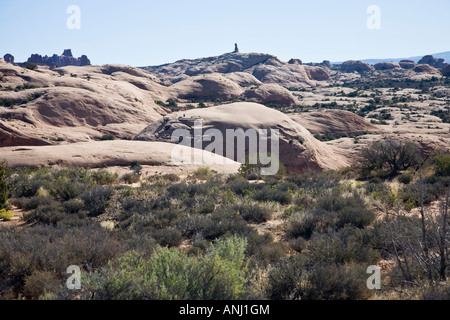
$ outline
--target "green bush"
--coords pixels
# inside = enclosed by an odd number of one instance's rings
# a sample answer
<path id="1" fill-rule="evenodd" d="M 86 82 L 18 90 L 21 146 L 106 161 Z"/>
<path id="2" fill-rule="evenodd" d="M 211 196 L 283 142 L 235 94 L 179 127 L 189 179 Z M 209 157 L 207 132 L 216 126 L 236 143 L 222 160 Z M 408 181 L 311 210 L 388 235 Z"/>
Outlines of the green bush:
<path id="1" fill-rule="evenodd" d="M 86 282 L 86 288 L 84 294 L 93 299 L 103 299 L 107 300 L 116 299 L 199 300 L 208 300 L 237 299 L 245 296 L 246 292 L 245 285 L 247 281 L 246 272 L 245 254 L 246 240 L 234 237 L 224 240 L 218 240 L 208 249 L 206 253 L 199 256 L 189 256 L 176 249 L 157 247 L 148 261 L 136 253 L 131 253 L 111 263 L 108 270 L 88 275 Z"/>
<path id="2" fill-rule="evenodd" d="M 242 216 L 245 221 L 252 223 L 263 223 L 271 219 L 272 215 L 272 213 L 270 209 L 266 207 L 262 207 L 258 205 L 235 205 L 233 208 Z"/>
<path id="3" fill-rule="evenodd" d="M 115 136 L 111 134 L 106 134 L 102 136 L 101 139 L 103 141 L 108 141 L 115 140 Z"/>
<path id="4" fill-rule="evenodd" d="M 399 174 L 398 178 L 397 178 L 400 183 L 406 184 L 410 184 L 412 181 L 414 177 L 414 175 L 413 174 L 405 173 L 400 175 Z"/>
<path id="5" fill-rule="evenodd" d="M 292 203 L 293 199 L 293 198 L 292 194 L 286 191 L 284 191 L 276 189 L 269 188 L 265 188 L 263 189 L 258 191 L 253 194 L 253 199 L 257 201 L 263 201 L 261 202 L 269 201 L 273 201 L 278 202 L 281 204 L 286 205 Z"/>
<path id="6" fill-rule="evenodd" d="M 133 172 L 134 173 L 127 173 L 123 175 L 122 174 L 121 180 L 125 182 L 127 184 L 132 184 L 136 183 L 140 181 L 140 175 L 137 174 Z"/>
<path id="7" fill-rule="evenodd" d="M 367 288 L 366 283 L 366 276 L 364 266 L 355 265 L 345 266 L 330 264 L 319 264 L 309 263 L 301 257 L 292 257 L 278 263 L 270 272 L 267 293 L 270 298 L 276 300 L 362 300 L 370 297 L 370 292 Z"/>
<path id="8" fill-rule="evenodd" d="M 0 220 L 9 221 L 13 218 L 14 215 L 10 212 L 12 211 L 7 210 L 3 208 L 4 209 L 0 209 Z"/>
<path id="9" fill-rule="evenodd" d="M 113 193 L 113 189 L 110 187 L 96 186 L 91 189 L 85 192 L 81 195 L 81 199 L 85 202 L 85 208 L 89 213 L 89 215 L 93 216 L 97 216 L 103 213 L 108 205 L 109 205 L 109 201 Z"/>

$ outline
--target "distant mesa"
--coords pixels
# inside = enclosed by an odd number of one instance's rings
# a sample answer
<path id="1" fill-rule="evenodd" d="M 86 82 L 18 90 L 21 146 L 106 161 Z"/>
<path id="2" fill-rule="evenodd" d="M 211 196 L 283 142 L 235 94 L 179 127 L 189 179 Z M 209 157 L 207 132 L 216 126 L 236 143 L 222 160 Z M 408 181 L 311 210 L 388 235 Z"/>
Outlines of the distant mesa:
<path id="1" fill-rule="evenodd" d="M 38 54 L 32 54 L 30 58 L 28 58 L 27 62 L 36 64 L 41 65 L 46 65 L 52 68 L 62 67 L 69 66 L 87 66 L 92 64 L 86 55 L 82 55 L 81 57 L 77 58 L 73 57 L 71 49 L 65 49 L 62 55 L 55 54 L 50 57 L 46 55 L 42 56 Z"/>
<path id="2" fill-rule="evenodd" d="M 5 62 L 13 64 L 14 62 L 14 56 L 8 53 L 6 54 L 5 54 L 3 58 L 5 61 Z"/>

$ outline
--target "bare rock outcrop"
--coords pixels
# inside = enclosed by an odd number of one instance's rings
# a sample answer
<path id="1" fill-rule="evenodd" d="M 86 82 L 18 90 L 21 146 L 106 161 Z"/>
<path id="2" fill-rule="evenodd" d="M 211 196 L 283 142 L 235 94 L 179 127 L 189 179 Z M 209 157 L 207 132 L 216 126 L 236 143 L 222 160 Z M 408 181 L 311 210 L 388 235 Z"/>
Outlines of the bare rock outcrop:
<path id="1" fill-rule="evenodd" d="M 243 95 L 245 97 L 250 100 L 265 104 L 291 105 L 295 105 L 296 101 L 295 97 L 292 95 L 290 91 L 278 85 L 274 84 L 264 84 L 256 88 L 247 90 Z"/>
<path id="2" fill-rule="evenodd" d="M 426 55 L 417 63 L 420 64 L 426 64 L 439 69 L 446 67 L 448 64 L 444 62 L 446 61 L 443 59 L 437 59 L 435 58 L 431 55 Z"/>
<path id="3" fill-rule="evenodd" d="M 382 62 L 374 65 L 375 70 L 382 71 L 386 70 L 390 70 L 399 69 L 400 67 L 399 63 L 393 62 Z"/>
<path id="4" fill-rule="evenodd" d="M 446 66 L 445 68 L 443 68 L 441 72 L 442 72 L 442 75 L 449 77 L 450 77 L 450 65 Z"/>
<path id="5" fill-rule="evenodd" d="M 412 70 L 418 73 L 437 73 L 438 71 L 437 69 L 427 64 L 419 64 Z"/>
<path id="6" fill-rule="evenodd" d="M 9 63 L 14 64 L 14 56 L 8 53 L 6 54 L 5 54 L 3 58 L 5 62 Z"/>
<path id="7" fill-rule="evenodd" d="M 305 69 L 309 78 L 309 79 L 319 81 L 324 81 L 329 79 L 330 77 L 329 73 L 328 72 L 325 68 L 317 66 L 305 66 Z"/>
<path id="8" fill-rule="evenodd" d="M 341 70 L 342 72 L 351 73 L 356 72 L 361 73 L 373 71 L 375 70 L 373 66 L 364 62 L 352 60 L 351 60 L 344 62 L 341 66 Z"/>
<path id="9" fill-rule="evenodd" d="M 262 129 L 270 130 L 275 129 L 279 130 L 279 158 L 289 172 L 304 172 L 311 169 L 322 170 L 343 168 L 349 164 L 346 158 L 336 153 L 333 147 L 317 140 L 302 126 L 291 119 L 283 113 L 256 103 L 240 102 L 203 109 L 195 109 L 171 114 L 158 121 L 152 123 L 135 137 L 135 140 L 148 141 L 175 142 L 171 140 L 174 129 L 186 129 L 193 137 L 195 121 L 202 121 L 203 134 L 208 129 L 218 129 L 224 138 L 223 153 L 227 150 L 226 131 L 229 129 L 234 130 L 239 128 L 245 131 L 249 129 L 257 130 Z M 202 149 L 206 148 L 211 142 L 203 142 Z M 249 144 L 245 143 L 245 152 L 249 153 Z M 242 161 L 244 159 L 235 159 L 233 155 L 228 154 L 232 160 Z"/>
<path id="10" fill-rule="evenodd" d="M 92 64 L 85 54 L 78 58 L 74 58 L 71 49 L 65 49 L 62 55 L 55 54 L 51 57 L 47 56 L 48 55 L 43 56 L 39 54 L 32 54 L 27 62 L 36 64 L 41 65 L 46 65 L 52 68 L 62 67 L 69 66 L 87 66 Z"/>
<path id="11" fill-rule="evenodd" d="M 406 60 L 401 60 L 399 63 L 399 64 L 402 69 L 405 69 L 410 70 L 415 68 L 416 64 L 415 62 L 411 60 L 408 60 L 404 59 Z"/>

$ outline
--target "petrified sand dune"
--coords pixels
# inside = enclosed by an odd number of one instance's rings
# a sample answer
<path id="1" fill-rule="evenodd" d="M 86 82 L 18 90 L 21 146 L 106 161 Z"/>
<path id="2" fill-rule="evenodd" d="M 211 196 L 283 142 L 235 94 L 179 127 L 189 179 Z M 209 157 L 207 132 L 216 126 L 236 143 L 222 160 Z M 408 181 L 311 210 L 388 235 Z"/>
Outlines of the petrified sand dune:
<path id="1" fill-rule="evenodd" d="M 290 114 L 289 117 L 304 127 L 313 134 L 346 134 L 370 132 L 377 132 L 381 130 L 380 128 L 375 126 L 365 119 L 351 112 L 342 110 L 322 110 L 322 111 L 294 114 Z"/>
<path id="2" fill-rule="evenodd" d="M 182 167 L 184 171 L 192 171 L 202 166 L 202 163 L 194 164 L 194 153 L 192 153 L 191 163 L 187 162 L 180 164 L 180 159 L 171 156 L 175 147 L 183 149 L 185 153 L 189 153 L 191 148 L 160 142 L 126 141 L 98 141 L 96 142 L 76 143 L 67 145 L 63 145 L 32 147 L 14 147 L 2 148 L 0 158 L 1 161 L 6 161 L 7 165 L 12 168 L 23 167 L 40 167 L 57 165 L 67 167 L 76 167 L 99 168 L 117 166 L 130 166 L 134 161 L 138 161 L 142 165 L 157 167 L 163 171 L 167 171 L 166 169 Z M 222 164 L 214 164 L 214 161 L 219 162 L 216 156 L 207 151 L 199 150 L 200 154 L 204 163 L 207 163 L 210 168 L 222 173 L 236 173 L 239 168 L 240 164 L 233 161 L 223 159 Z"/>
<path id="3" fill-rule="evenodd" d="M 105 134 L 131 138 L 151 122 L 170 112 L 153 101 L 166 99 L 171 96 L 168 89 L 154 81 L 151 75 L 141 69 L 118 65 L 76 67 L 72 66 L 51 70 L 47 67 L 40 67 L 33 71 L 10 64 L 0 60 L 0 71 L 3 75 L 2 87 L 11 89 L 0 91 L 0 99 L 14 105 L 9 107 L 0 107 L 0 124 L 4 129 L 0 131 L 0 146 L 23 145 L 29 141 L 33 145 L 48 144 L 51 139 L 61 139 L 69 141 L 87 141 L 99 138 Z M 20 135 L 12 132 L 19 131 Z"/>
<path id="4" fill-rule="evenodd" d="M 135 140 L 171 142 L 172 134 L 176 129 L 186 129 L 193 136 L 195 121 L 202 121 L 203 132 L 209 129 L 218 129 L 224 137 L 224 151 L 226 143 L 226 129 L 234 130 L 240 128 L 244 130 L 251 129 L 278 129 L 280 136 L 279 142 L 280 160 L 289 171 L 303 172 L 309 169 L 335 169 L 347 166 L 348 162 L 344 157 L 336 154 L 333 148 L 315 139 L 310 132 L 287 116 L 280 112 L 255 103 L 242 102 L 229 104 L 203 109 L 197 109 L 171 114 L 151 124 L 134 138 Z M 232 159 L 241 161 L 243 159 Z M 247 144 L 246 151 L 249 149 Z"/>

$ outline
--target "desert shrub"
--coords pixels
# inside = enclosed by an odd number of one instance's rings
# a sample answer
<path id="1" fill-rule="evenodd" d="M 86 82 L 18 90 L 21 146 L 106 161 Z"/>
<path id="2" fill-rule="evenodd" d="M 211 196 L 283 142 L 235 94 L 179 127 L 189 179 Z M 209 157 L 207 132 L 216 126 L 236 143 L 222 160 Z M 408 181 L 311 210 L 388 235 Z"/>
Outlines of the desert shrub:
<path id="1" fill-rule="evenodd" d="M 66 213 L 75 214 L 81 211 L 85 206 L 85 204 L 83 200 L 77 198 L 75 199 L 71 199 L 63 203 L 63 206 Z"/>
<path id="2" fill-rule="evenodd" d="M 248 181 L 242 180 L 236 180 L 231 182 L 230 182 L 225 186 L 238 195 L 245 195 L 251 193 L 252 193 L 256 190 L 261 190 L 266 185 L 261 183 L 262 184 L 249 183 Z"/>
<path id="3" fill-rule="evenodd" d="M 0 210 L 0 220 L 9 221 L 13 218 L 14 215 L 12 214 L 10 210 L 6 210 L 5 208 L 1 209 Z"/>
<path id="4" fill-rule="evenodd" d="M 118 176 L 118 174 L 116 173 L 111 173 L 107 171 L 103 170 L 98 170 L 100 171 L 96 171 L 92 172 L 92 177 L 96 184 L 103 185 L 113 184 L 117 180 Z"/>
<path id="5" fill-rule="evenodd" d="M 245 284 L 247 280 L 245 273 L 246 269 L 244 252 L 246 244 L 245 239 L 233 238 L 217 241 L 209 248 L 207 253 L 196 257 L 189 256 L 176 249 L 171 249 L 158 247 L 148 260 L 133 252 L 115 261 L 110 263 L 108 270 L 89 275 L 86 282 L 86 288 L 84 294 L 94 299 L 154 299 L 177 300 L 237 299 L 245 295 Z"/>
<path id="6" fill-rule="evenodd" d="M 354 193 L 349 196 L 343 196 L 338 192 L 333 191 L 319 198 L 316 203 L 315 208 L 336 213 L 336 227 L 341 228 L 348 224 L 361 228 L 362 228 L 370 224 L 375 218 L 374 214 L 367 206 L 363 198 L 361 198 L 358 193 Z"/>
<path id="7" fill-rule="evenodd" d="M 97 216 L 103 213 L 109 204 L 109 200 L 113 193 L 113 189 L 110 187 L 96 186 L 91 189 L 85 192 L 81 195 L 81 199 L 85 202 L 85 210 L 87 210 L 91 216 Z"/>
<path id="8" fill-rule="evenodd" d="M 290 175 L 286 177 L 286 181 L 296 184 L 299 188 L 308 189 L 316 189 L 314 190 L 329 189 L 338 186 L 341 178 L 336 172 L 322 172 L 310 171 L 301 175 Z"/>
<path id="9" fill-rule="evenodd" d="M 437 150 L 433 155 L 432 159 L 434 163 L 435 169 L 435 174 L 438 176 L 450 177 L 450 153 L 441 150 Z"/>
<path id="10" fill-rule="evenodd" d="M 271 299 L 278 300 L 355 300 L 366 299 L 370 297 L 370 293 L 366 286 L 366 276 L 364 268 L 361 266 L 353 265 L 348 267 L 332 264 L 311 264 L 301 257 L 292 257 L 279 262 L 270 272 L 268 284 L 267 294 Z"/>
<path id="11" fill-rule="evenodd" d="M 27 211 L 36 209 L 37 208 L 41 206 L 46 206 L 50 205 L 55 202 L 54 200 L 49 197 L 39 196 L 34 196 L 30 198 L 15 198 L 11 199 L 11 203 L 19 208 Z"/>
<path id="12" fill-rule="evenodd" d="M 322 209 L 312 209 L 314 210 L 304 211 L 299 213 L 293 214 L 287 223 L 287 230 L 286 232 L 289 237 L 297 238 L 302 237 L 300 238 L 308 239 L 312 236 L 314 232 L 324 232 L 330 227 L 335 226 L 335 216 L 329 212 Z"/>
<path id="13" fill-rule="evenodd" d="M 444 285 L 438 288 L 435 287 L 427 290 L 422 294 L 422 300 L 450 300 L 450 286 L 448 283 L 446 286 Z"/>
<path id="14" fill-rule="evenodd" d="M 266 207 L 262 207 L 258 205 L 236 205 L 232 208 L 235 210 L 242 216 L 245 221 L 252 223 L 262 223 L 267 221 L 271 219 L 272 215 L 272 213 L 270 209 Z"/>
<path id="15" fill-rule="evenodd" d="M 75 228 L 59 225 L 55 227 L 44 225 L 39 225 L 19 231 L 13 228 L 0 228 L 0 274 L 0 295 L 2 288 L 12 288 L 15 295 L 22 293 L 27 278 L 37 271 L 42 272 L 49 272 L 59 279 L 67 279 L 66 268 L 71 265 L 77 265 L 83 268 L 93 270 L 106 266 L 108 261 L 117 257 L 123 253 L 123 245 L 107 231 L 90 223 Z"/>
<path id="16" fill-rule="evenodd" d="M 9 177 L 8 182 L 8 188 L 10 193 L 13 198 L 31 197 L 35 196 L 40 187 L 45 183 L 43 179 L 39 176 L 35 176 L 31 178 L 27 174 L 20 172 Z"/>
<path id="17" fill-rule="evenodd" d="M 207 167 L 201 167 L 199 168 L 193 172 L 193 177 L 203 180 L 208 179 L 212 174 L 216 174 L 218 172 Z"/>
<path id="18" fill-rule="evenodd" d="M 64 209 L 61 204 L 57 203 L 52 204 L 39 206 L 34 210 L 28 213 L 24 214 L 24 220 L 29 223 L 33 222 L 45 224 L 50 225 L 57 225 L 58 223 L 66 218 L 66 213 L 65 215 Z"/>
<path id="19" fill-rule="evenodd" d="M 261 235 L 256 232 L 252 232 L 248 234 L 247 239 L 248 243 L 247 248 L 247 255 L 251 257 L 251 261 L 258 266 L 267 266 L 272 263 L 274 263 L 282 259 L 286 256 L 286 248 L 284 244 L 279 242 L 274 242 L 271 234 L 267 233 L 261 234 Z"/>
<path id="20" fill-rule="evenodd" d="M 263 156 L 270 158 L 277 163 L 262 164 L 261 158 L 262 154 L 250 155 L 246 156 L 238 171 L 239 174 L 245 178 L 247 178 L 252 175 L 258 176 L 265 173 L 265 174 L 274 175 L 274 173 L 267 171 L 272 169 L 276 164 L 279 168 L 275 174 L 281 176 L 286 175 L 286 169 L 284 165 L 278 160 L 280 159 L 275 159 L 275 160 L 271 158 L 271 154 L 270 152 Z"/>
<path id="21" fill-rule="evenodd" d="M 30 62 L 25 62 L 23 65 L 23 67 L 30 70 L 34 70 L 37 69 L 38 65 Z"/>
<path id="22" fill-rule="evenodd" d="M 182 221 L 181 220 L 182 229 L 184 229 L 184 233 L 188 235 L 200 234 L 207 240 L 213 240 L 224 236 L 233 235 L 245 237 L 250 233 L 252 229 L 247 224 L 243 218 L 235 212 L 227 209 L 219 208 L 212 214 L 195 218 L 188 218 Z"/>
<path id="23" fill-rule="evenodd" d="M 137 174 L 133 172 L 134 173 L 127 173 L 123 175 L 122 174 L 121 180 L 125 182 L 127 184 L 132 184 L 136 183 L 140 181 L 140 175 Z"/>
<path id="24" fill-rule="evenodd" d="M 337 228 L 341 228 L 347 225 L 351 225 L 360 228 L 364 228 L 372 223 L 375 219 L 375 215 L 372 211 L 368 209 L 363 206 L 357 207 L 346 206 L 340 210 L 338 215 L 336 224 Z"/>
<path id="25" fill-rule="evenodd" d="M 115 136 L 111 134 L 104 134 L 101 138 L 102 141 L 108 141 L 115 140 Z"/>
<path id="26" fill-rule="evenodd" d="M 399 175 L 398 178 L 397 178 L 400 183 L 407 184 L 411 183 L 414 177 L 414 175 L 409 173 L 406 173 Z"/>
<path id="27" fill-rule="evenodd" d="M 296 252 L 300 253 L 307 248 L 307 241 L 303 238 L 301 236 L 290 241 L 289 244 L 290 248 L 296 251 Z"/>
<path id="28" fill-rule="evenodd" d="M 344 264 L 347 263 L 374 263 L 379 259 L 379 255 L 372 249 L 371 244 L 373 236 L 370 232 L 353 227 L 348 226 L 338 231 L 329 230 L 328 232 L 320 234 L 316 233 L 313 235 L 308 243 L 308 256 L 311 261 L 322 263 Z"/>
<path id="29" fill-rule="evenodd" d="M 151 236 L 155 239 L 156 243 L 164 247 L 176 247 L 180 245 L 183 238 L 182 237 L 181 231 L 177 229 L 168 227 L 168 228 L 156 230 L 151 233 Z"/>
<path id="30" fill-rule="evenodd" d="M 181 179 L 180 178 L 178 175 L 174 174 L 165 174 L 163 175 L 153 175 L 148 178 L 148 179 L 149 182 L 153 182 L 158 180 L 160 179 L 165 180 L 169 182 L 177 182 Z"/>
<path id="31" fill-rule="evenodd" d="M 293 199 L 293 198 L 292 194 L 286 191 L 284 191 L 276 189 L 269 188 L 265 188 L 263 189 L 258 191 L 253 194 L 253 199 L 257 201 L 263 201 L 261 202 L 269 201 L 273 201 L 278 202 L 281 204 L 286 205 L 292 203 Z"/>
<path id="32" fill-rule="evenodd" d="M 47 293 L 52 292 L 56 292 L 61 284 L 62 280 L 61 282 L 52 272 L 46 271 L 40 271 L 36 270 L 29 276 L 25 277 L 25 282 L 23 290 L 23 294 L 26 298 L 35 300 L 43 296 Z"/>

